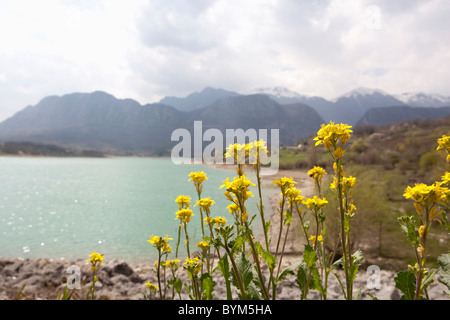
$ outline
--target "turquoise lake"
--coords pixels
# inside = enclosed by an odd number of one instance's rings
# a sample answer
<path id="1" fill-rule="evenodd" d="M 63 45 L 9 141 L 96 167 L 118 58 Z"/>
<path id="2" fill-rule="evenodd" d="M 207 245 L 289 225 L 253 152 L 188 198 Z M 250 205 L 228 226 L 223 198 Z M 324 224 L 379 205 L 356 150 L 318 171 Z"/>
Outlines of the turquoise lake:
<path id="1" fill-rule="evenodd" d="M 151 235 L 168 235 L 174 239 L 170 243 L 174 251 L 179 221 L 175 219 L 175 212 L 179 209 L 174 199 L 181 194 L 192 196 L 192 207 L 198 198 L 192 181 L 188 181 L 190 171 L 204 171 L 209 179 L 204 182 L 203 197 L 210 197 L 216 202 L 211 209 L 211 216 L 224 216 L 232 223 L 232 218 L 225 207 L 230 203 L 223 194 L 224 189 L 219 189 L 225 179 L 236 175 L 236 171 L 219 169 L 204 165 L 176 165 L 168 158 L 48 158 L 0 157 L 0 257 L 13 258 L 87 259 L 93 251 L 104 254 L 106 259 L 122 259 L 132 262 L 153 262 L 157 252 L 147 241 Z M 188 227 L 188 231 L 191 237 L 191 250 L 201 238 L 200 215 L 197 207 L 193 207 L 194 216 Z M 253 192 L 256 196 L 250 199 L 247 207 L 251 215 L 257 213 L 257 190 L 254 186 Z M 256 230 L 261 230 L 261 223 L 258 215 L 253 224 Z M 182 239 L 179 255 L 186 253 Z M 263 188 L 263 196 L 273 192 L 267 188 Z M 249 177 L 255 182 L 251 167 Z M 269 208 L 267 195 L 264 207 Z"/>

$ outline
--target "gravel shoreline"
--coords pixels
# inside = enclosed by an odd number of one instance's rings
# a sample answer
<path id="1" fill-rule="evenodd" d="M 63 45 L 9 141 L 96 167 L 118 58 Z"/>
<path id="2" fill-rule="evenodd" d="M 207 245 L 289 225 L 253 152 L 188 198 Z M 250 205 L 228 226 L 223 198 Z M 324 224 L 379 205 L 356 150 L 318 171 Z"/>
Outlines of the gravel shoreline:
<path id="1" fill-rule="evenodd" d="M 81 288 L 75 291 L 72 300 L 84 300 L 91 283 L 92 275 L 89 264 L 82 260 L 72 261 L 53 261 L 46 259 L 28 259 L 24 260 L 12 259 L 0 259 L 0 300 L 14 300 L 24 284 L 26 284 L 19 299 L 36 300 L 57 300 L 58 293 L 62 293 L 69 277 L 73 274 L 68 272 L 68 268 L 75 265 L 81 269 Z M 97 274 L 99 280 L 96 284 L 96 299 L 113 300 L 144 300 L 143 292 L 148 292 L 145 285 L 147 281 L 158 283 L 150 264 L 129 264 L 125 261 L 117 260 L 108 261 L 105 257 L 104 263 L 100 267 Z M 370 293 L 382 300 L 399 300 L 401 293 L 395 287 L 395 272 L 387 270 L 380 270 L 380 289 L 369 289 L 367 284 L 371 274 L 361 269 L 354 283 L 355 293 L 361 289 L 361 300 L 368 300 L 373 299 L 366 293 Z M 279 286 L 277 292 L 277 300 L 298 300 L 300 296 L 300 291 L 295 281 L 295 276 L 289 276 Z M 226 300 L 225 282 L 220 272 L 216 272 L 213 277 L 215 283 L 214 300 Z M 447 288 L 436 280 L 430 286 L 428 292 L 431 300 L 450 300 L 443 292 Z M 328 300 L 344 300 L 343 296 L 334 275 L 330 273 L 328 291 Z M 282 265 L 286 266 L 299 259 L 295 257 L 286 256 Z M 318 292 L 311 291 L 307 299 L 316 300 L 320 299 Z M 180 267 L 180 278 L 184 281 L 189 281 L 185 272 Z M 181 300 L 190 300 L 187 294 L 183 288 L 181 296 Z M 234 288 L 232 288 L 233 298 L 238 299 Z M 171 298 L 171 292 L 167 292 L 167 299 Z"/>

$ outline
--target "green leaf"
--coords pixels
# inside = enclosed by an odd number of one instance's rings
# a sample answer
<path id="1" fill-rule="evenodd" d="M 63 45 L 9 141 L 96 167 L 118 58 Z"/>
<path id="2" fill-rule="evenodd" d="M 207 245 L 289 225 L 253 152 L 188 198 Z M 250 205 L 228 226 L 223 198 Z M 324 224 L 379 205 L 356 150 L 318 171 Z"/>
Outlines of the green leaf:
<path id="1" fill-rule="evenodd" d="M 241 252 L 240 254 L 236 256 L 235 261 L 236 267 L 242 282 L 243 288 L 244 286 L 244 291 L 247 292 L 248 287 L 252 281 L 253 279 L 252 265 L 250 261 L 246 258 L 244 252 Z M 231 278 L 233 285 L 237 288 L 239 288 L 239 283 L 234 268 L 232 268 L 230 274 L 231 272 Z M 238 292 L 238 296 L 242 299 L 240 291 Z"/>
<path id="2" fill-rule="evenodd" d="M 255 241 L 255 246 L 256 250 L 264 259 L 268 265 L 268 266 L 270 270 L 274 270 L 274 269 L 276 265 L 276 258 L 270 252 L 266 251 L 258 241 Z"/>
<path id="3" fill-rule="evenodd" d="M 415 295 L 416 283 L 416 278 L 414 274 L 410 271 L 400 271 L 394 279 L 396 285 L 395 287 L 401 291 L 404 295 L 401 298 L 401 300 L 413 300 Z"/>
<path id="4" fill-rule="evenodd" d="M 184 285 L 185 289 L 187 292 L 191 300 L 195 300 L 195 296 L 191 285 L 187 280 L 185 283 L 184 281 Z"/>
<path id="5" fill-rule="evenodd" d="M 358 270 L 360 265 L 363 260 L 363 255 L 361 250 L 357 250 L 352 256 L 353 262 L 352 266 L 349 269 L 349 274 L 352 280 L 354 280 L 357 276 Z"/>
<path id="6" fill-rule="evenodd" d="M 404 216 L 399 218 L 398 219 L 399 223 L 402 230 L 406 235 L 407 236 L 407 240 L 413 244 L 416 248 L 420 243 L 420 239 L 419 234 L 415 227 L 416 223 L 414 216 Z"/>
<path id="7" fill-rule="evenodd" d="M 290 224 L 292 220 L 292 215 L 289 209 L 288 211 L 287 209 L 285 217 L 284 222 L 286 225 L 290 225 Z"/>
<path id="8" fill-rule="evenodd" d="M 448 254 L 443 254 L 437 258 L 440 268 L 438 272 L 438 273 L 440 277 L 439 277 L 438 281 L 445 285 L 450 289 L 450 253 L 446 253 Z"/>
<path id="9" fill-rule="evenodd" d="M 214 281 L 209 273 L 203 273 L 200 279 L 201 281 L 202 300 L 211 300 L 215 297 L 213 293 L 216 282 Z"/>
<path id="10" fill-rule="evenodd" d="M 297 276 L 296 281 L 300 289 L 301 293 L 301 300 L 303 300 L 307 297 L 305 297 L 307 291 L 307 287 L 308 271 L 309 271 L 307 267 L 303 262 L 299 267 L 297 272 Z"/>
<path id="11" fill-rule="evenodd" d="M 318 259 L 316 253 L 312 247 L 308 244 L 303 247 L 305 248 L 303 254 L 303 261 L 305 262 L 308 269 L 312 269 L 313 265 L 314 267 Z"/>
<path id="12" fill-rule="evenodd" d="M 278 284 L 284 280 L 288 275 L 294 275 L 295 273 L 294 271 L 298 268 L 302 262 L 301 260 L 300 260 L 295 263 L 289 266 L 282 271 L 279 276 L 276 282 Z"/>
<path id="13" fill-rule="evenodd" d="M 271 223 L 271 220 L 270 220 L 266 222 L 265 225 L 265 230 L 266 234 L 268 234 Z"/>
<path id="14" fill-rule="evenodd" d="M 228 256 L 225 252 L 225 255 L 219 260 L 218 265 L 219 270 L 221 271 L 224 277 L 226 285 L 227 299 L 228 300 L 232 300 L 231 288 L 230 275 L 230 266 L 228 260 Z"/>
<path id="15" fill-rule="evenodd" d="M 181 282 L 180 278 L 177 278 L 173 284 L 173 287 L 177 293 L 178 294 L 182 293 L 181 292 L 182 286 L 182 280 Z"/>
<path id="16" fill-rule="evenodd" d="M 434 282 L 434 278 L 436 271 L 436 270 L 431 271 L 433 272 L 427 272 L 424 277 L 421 284 L 421 289 L 420 287 L 421 292 L 427 289 L 430 284 Z"/>
<path id="17" fill-rule="evenodd" d="M 232 250 L 232 252 L 235 251 L 241 251 L 241 249 L 243 246 L 246 240 L 246 233 L 245 233 L 238 236 L 232 241 L 231 241 L 229 246 Z"/>
<path id="18" fill-rule="evenodd" d="M 339 275 L 336 273 L 334 273 L 335 276 L 338 281 L 339 284 L 342 292 L 343 292 L 344 297 L 345 301 L 347 299 L 347 295 L 341 280 Z"/>

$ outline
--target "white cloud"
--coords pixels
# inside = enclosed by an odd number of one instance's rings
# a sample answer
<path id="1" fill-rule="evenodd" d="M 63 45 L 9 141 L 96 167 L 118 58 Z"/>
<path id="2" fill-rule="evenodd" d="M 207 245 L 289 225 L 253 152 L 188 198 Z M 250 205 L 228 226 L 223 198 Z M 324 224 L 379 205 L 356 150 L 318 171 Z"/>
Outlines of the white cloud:
<path id="1" fill-rule="evenodd" d="M 449 52 L 450 24 L 448 18 L 450 11 L 450 2 L 446 0 L 421 1 L 417 0 L 328 0 L 306 1 L 284 0 L 221 0 L 183 1 L 143 0 L 125 1 L 103 0 L 96 1 L 78 0 L 1 0 L 0 23 L 0 107 L 0 120 L 29 104 L 34 104 L 47 95 L 84 91 L 103 90 L 122 98 L 129 97 L 144 103 L 157 101 L 166 95 L 182 96 L 209 86 L 244 92 L 258 87 L 284 86 L 303 94 L 319 95 L 331 99 L 356 87 L 380 88 L 391 93 L 410 91 L 426 91 L 450 95 L 447 84 L 450 80 Z M 380 20 L 374 21 L 368 9 L 379 8 Z"/>

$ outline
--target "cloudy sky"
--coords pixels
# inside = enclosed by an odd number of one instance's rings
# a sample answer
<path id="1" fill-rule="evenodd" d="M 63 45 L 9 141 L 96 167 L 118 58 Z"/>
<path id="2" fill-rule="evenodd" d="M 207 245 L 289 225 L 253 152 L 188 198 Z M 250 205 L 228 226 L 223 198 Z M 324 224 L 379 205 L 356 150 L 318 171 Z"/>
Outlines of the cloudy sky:
<path id="1" fill-rule="evenodd" d="M 357 87 L 378 88 L 393 94 L 420 91 L 450 95 L 450 0 L 440 0 L 224 0 L 0 0 L 0 121 L 28 105 L 38 103 L 44 96 L 101 90 L 108 92 L 119 98 L 132 98 L 143 104 L 156 102 L 165 96 L 184 96 L 208 86 L 244 93 L 259 87 L 283 86 L 299 93 L 332 99 Z"/>

